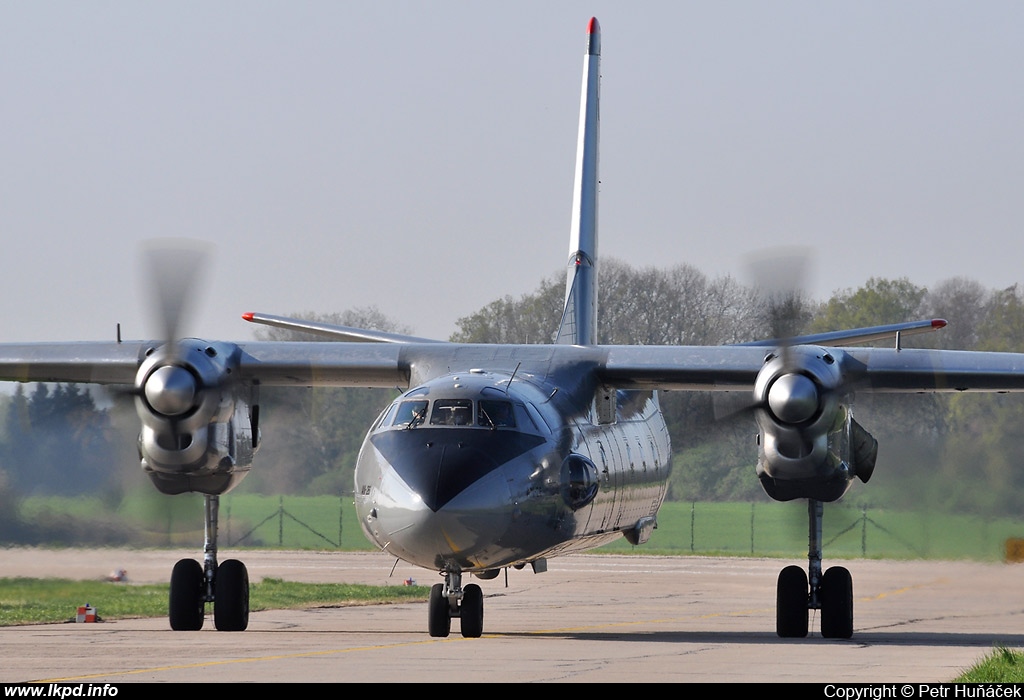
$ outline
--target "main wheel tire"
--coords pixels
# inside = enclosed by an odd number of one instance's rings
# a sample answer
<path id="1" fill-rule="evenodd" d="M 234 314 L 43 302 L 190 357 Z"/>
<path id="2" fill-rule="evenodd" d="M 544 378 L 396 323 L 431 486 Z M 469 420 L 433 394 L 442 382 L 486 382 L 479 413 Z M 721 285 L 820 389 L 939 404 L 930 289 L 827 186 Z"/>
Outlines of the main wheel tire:
<path id="1" fill-rule="evenodd" d="M 470 638 L 477 638 L 482 635 L 483 627 L 484 600 L 482 590 L 478 584 L 467 584 L 463 591 L 463 599 L 460 611 L 461 632 L 463 637 Z"/>
<path id="2" fill-rule="evenodd" d="M 214 618 L 217 631 L 243 631 L 248 627 L 249 609 L 249 581 L 246 567 L 241 561 L 231 559 L 225 561 L 218 566 L 214 583 Z"/>
<path id="3" fill-rule="evenodd" d="M 431 586 L 428 608 L 428 632 L 431 637 L 446 637 L 450 635 L 451 621 L 450 605 L 447 598 L 444 594 L 444 584 L 438 583 Z"/>
<path id="4" fill-rule="evenodd" d="M 853 594 L 852 577 L 849 571 L 843 567 L 830 567 L 822 576 L 820 593 L 821 601 L 821 628 L 822 636 L 826 638 L 849 639 L 853 633 Z"/>
<path id="5" fill-rule="evenodd" d="M 169 622 L 173 631 L 196 631 L 202 628 L 204 620 L 204 574 L 202 566 L 196 561 L 191 559 L 181 559 L 175 565 L 171 573 L 169 599 Z"/>
<path id="6" fill-rule="evenodd" d="M 797 566 L 788 566 L 781 571 L 778 578 L 777 593 L 777 636 L 785 638 L 799 638 L 806 637 L 808 632 L 808 598 L 809 590 L 807 576 L 803 569 Z"/>

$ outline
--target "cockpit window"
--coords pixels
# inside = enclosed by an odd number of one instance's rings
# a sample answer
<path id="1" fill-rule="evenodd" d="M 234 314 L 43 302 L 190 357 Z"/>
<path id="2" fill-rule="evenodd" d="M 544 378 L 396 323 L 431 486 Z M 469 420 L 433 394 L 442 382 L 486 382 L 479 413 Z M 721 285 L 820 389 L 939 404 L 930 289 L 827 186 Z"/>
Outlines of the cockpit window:
<path id="1" fill-rule="evenodd" d="M 451 425 L 458 426 L 473 425 L 473 408 L 472 401 L 467 399 L 434 400 L 430 421 L 430 425 Z"/>
<path id="2" fill-rule="evenodd" d="M 511 403 L 507 401 L 493 400 L 481 400 L 478 405 L 478 410 L 477 425 L 493 428 L 506 427 L 515 427 L 515 422 Z"/>
<path id="3" fill-rule="evenodd" d="M 400 404 L 393 424 L 398 427 L 407 427 L 411 428 L 416 426 L 422 424 L 426 416 L 428 404 L 428 400 L 414 400 L 410 401 L 405 401 Z"/>
<path id="4" fill-rule="evenodd" d="M 376 431 L 377 428 L 381 426 L 386 426 L 390 425 L 396 410 L 396 405 L 392 404 L 384 411 L 380 415 L 370 431 Z"/>

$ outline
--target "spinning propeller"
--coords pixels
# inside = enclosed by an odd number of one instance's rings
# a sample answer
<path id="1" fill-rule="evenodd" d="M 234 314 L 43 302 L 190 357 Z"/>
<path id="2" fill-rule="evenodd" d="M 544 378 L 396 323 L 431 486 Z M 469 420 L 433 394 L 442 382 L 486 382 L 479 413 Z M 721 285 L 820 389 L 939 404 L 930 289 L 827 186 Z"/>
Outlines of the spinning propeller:
<path id="1" fill-rule="evenodd" d="M 801 247 L 784 247 L 763 250 L 747 256 L 744 261 L 747 283 L 755 291 L 765 308 L 770 339 L 742 344 L 766 347 L 765 366 L 760 375 L 753 395 L 738 397 L 734 394 L 716 394 L 714 400 L 716 421 L 765 412 L 784 424 L 795 425 L 807 422 L 816 416 L 823 402 L 822 387 L 802 371 L 802 352 L 793 348 L 799 344 L 799 335 L 809 319 L 804 284 L 811 261 L 810 249 Z"/>
<path id="2" fill-rule="evenodd" d="M 188 467 L 197 467 L 205 461 L 208 443 L 207 428 L 220 412 L 225 399 L 223 390 L 231 375 L 232 349 L 226 345 L 182 337 L 182 329 L 191 310 L 210 247 L 198 241 L 182 239 L 160 239 L 148 243 L 143 250 L 143 262 L 147 277 L 149 296 L 159 327 L 159 345 L 149 350 L 137 373 L 132 393 L 136 399 L 136 408 L 143 425 L 141 444 L 147 463 L 157 471 L 173 471 Z"/>
<path id="3" fill-rule="evenodd" d="M 143 248 L 143 261 L 147 274 L 147 288 L 152 306 L 159 323 L 159 338 L 169 345 L 178 340 L 187 314 L 191 309 L 204 270 L 209 252 L 209 245 L 192 239 L 166 238 L 148 241 Z"/>
<path id="4" fill-rule="evenodd" d="M 180 336 L 206 262 L 208 247 L 201 242 L 188 239 L 156 239 L 146 243 L 143 249 L 143 261 L 146 270 L 150 302 L 159 324 L 159 337 L 163 344 L 161 348 L 162 364 L 144 377 L 140 376 L 138 388 L 153 411 L 168 417 L 182 416 L 195 405 L 199 388 L 196 376 L 185 367 L 178 363 L 183 359 Z"/>

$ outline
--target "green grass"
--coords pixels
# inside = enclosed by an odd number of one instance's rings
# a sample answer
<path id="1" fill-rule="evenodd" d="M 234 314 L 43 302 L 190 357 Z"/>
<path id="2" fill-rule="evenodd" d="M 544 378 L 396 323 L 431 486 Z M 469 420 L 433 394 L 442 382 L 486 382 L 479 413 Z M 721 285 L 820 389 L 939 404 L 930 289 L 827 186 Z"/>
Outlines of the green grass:
<path id="1" fill-rule="evenodd" d="M 966 672 L 956 678 L 952 682 L 967 683 L 1024 683 L 1024 653 L 1002 647 L 999 647 Z"/>
<path id="2" fill-rule="evenodd" d="M 75 618 L 78 606 L 91 604 L 102 620 L 167 616 L 169 588 L 166 584 L 134 585 L 97 581 L 76 581 L 60 579 L 3 578 L 0 582 L 0 626 L 64 622 Z M 251 611 L 345 605 L 374 604 L 427 600 L 430 588 L 423 586 L 373 586 L 354 584 L 318 584 L 296 583 L 269 578 L 250 585 L 250 607 Z"/>
<path id="3" fill-rule="evenodd" d="M 865 509 L 840 502 L 824 507 L 823 545 L 829 558 L 962 559 L 1000 561 L 1008 538 L 1024 538 L 1024 520 L 943 513 L 927 509 L 911 512 L 874 508 Z M 804 557 L 808 548 L 807 515 L 805 502 L 775 503 L 766 501 L 754 503 L 665 503 L 658 514 L 658 526 L 648 543 L 634 548 L 623 539 L 604 546 L 600 551 L 612 553 L 693 554 L 737 556 Z M 374 548 L 363 535 L 350 497 L 265 496 L 250 494 L 232 494 L 221 498 L 220 519 L 221 547 L 265 547 L 295 549 L 369 551 Z M 101 531 L 91 523 L 108 523 L 115 517 L 123 524 L 120 530 L 100 543 L 155 547 L 170 546 L 202 546 L 203 499 L 193 494 L 169 497 L 148 491 L 125 498 L 115 508 L 97 498 L 28 498 L 21 506 L 21 517 L 29 523 L 47 513 L 73 535 Z M 48 544 L 75 545 L 97 542 L 49 540 Z"/>
<path id="4" fill-rule="evenodd" d="M 998 562 L 1004 558 L 1006 539 L 1024 537 L 1024 520 L 938 513 L 934 511 L 906 512 L 881 509 L 865 509 L 840 503 L 825 505 L 823 531 L 824 550 L 829 558 L 948 559 L 970 559 Z M 666 503 L 658 513 L 658 527 L 647 544 L 634 547 L 623 539 L 606 546 L 601 551 L 620 553 L 683 554 L 784 557 L 806 556 L 808 540 L 808 520 L 806 502 L 786 503 Z"/>

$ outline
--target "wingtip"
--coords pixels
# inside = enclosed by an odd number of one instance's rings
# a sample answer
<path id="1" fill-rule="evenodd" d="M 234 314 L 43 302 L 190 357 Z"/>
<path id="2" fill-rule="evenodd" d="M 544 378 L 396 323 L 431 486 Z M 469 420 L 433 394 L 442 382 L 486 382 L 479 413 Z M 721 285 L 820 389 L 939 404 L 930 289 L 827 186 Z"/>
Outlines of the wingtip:
<path id="1" fill-rule="evenodd" d="M 946 327 L 947 323 L 946 319 L 933 319 L 931 323 L 933 329 L 940 329 Z"/>
<path id="2" fill-rule="evenodd" d="M 600 26 L 598 21 L 596 17 L 593 17 L 589 20 L 587 32 L 589 34 L 600 34 Z"/>
<path id="3" fill-rule="evenodd" d="M 243 320 L 251 322 L 254 320 L 254 316 L 255 316 L 254 312 L 247 312 L 242 314 L 242 316 Z"/>

